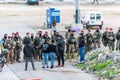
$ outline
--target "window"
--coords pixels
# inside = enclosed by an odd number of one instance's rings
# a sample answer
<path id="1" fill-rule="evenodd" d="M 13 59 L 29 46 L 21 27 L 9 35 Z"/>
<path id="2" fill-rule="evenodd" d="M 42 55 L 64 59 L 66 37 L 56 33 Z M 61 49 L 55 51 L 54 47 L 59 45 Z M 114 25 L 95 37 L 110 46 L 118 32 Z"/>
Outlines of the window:
<path id="1" fill-rule="evenodd" d="M 90 19 L 95 19 L 95 14 L 91 14 L 90 17 Z"/>
<path id="2" fill-rule="evenodd" d="M 101 19 L 101 15 L 100 14 L 96 14 L 96 19 Z"/>

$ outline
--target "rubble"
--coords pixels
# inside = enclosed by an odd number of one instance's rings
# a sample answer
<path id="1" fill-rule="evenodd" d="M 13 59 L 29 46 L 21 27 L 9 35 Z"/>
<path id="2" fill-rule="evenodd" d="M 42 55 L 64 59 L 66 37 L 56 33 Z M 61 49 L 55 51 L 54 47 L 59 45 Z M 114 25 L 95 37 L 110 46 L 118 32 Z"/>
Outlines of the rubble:
<path id="1" fill-rule="evenodd" d="M 71 65 L 72 64 L 76 66 L 81 69 L 87 73 L 91 73 L 96 75 L 97 76 L 99 80 L 120 80 L 120 54 L 118 52 L 114 51 L 112 52 L 107 49 L 95 49 L 97 50 L 93 50 L 87 53 L 86 52 L 85 58 L 85 62 L 80 64 L 79 61 L 79 57 L 76 58 L 71 61 Z"/>

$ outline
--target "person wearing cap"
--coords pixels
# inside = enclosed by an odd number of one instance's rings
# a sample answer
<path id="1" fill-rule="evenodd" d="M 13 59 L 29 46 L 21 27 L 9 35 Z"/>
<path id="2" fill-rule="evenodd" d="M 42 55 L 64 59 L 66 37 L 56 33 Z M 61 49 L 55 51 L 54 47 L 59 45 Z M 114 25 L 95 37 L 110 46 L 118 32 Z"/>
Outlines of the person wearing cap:
<path id="1" fill-rule="evenodd" d="M 93 39 L 94 49 L 99 48 L 100 48 L 100 44 L 101 32 L 99 31 L 100 27 L 98 25 L 97 28 L 95 32 L 93 34 Z"/>
<path id="2" fill-rule="evenodd" d="M 39 34 L 39 38 L 41 38 L 41 40 L 43 36 L 42 35 L 42 31 L 38 31 L 37 33 Z"/>
<path id="3" fill-rule="evenodd" d="M 115 43 L 115 33 L 114 35 L 113 30 L 114 29 L 110 28 L 108 36 L 108 46 L 110 51 L 114 51 Z"/>
<path id="4" fill-rule="evenodd" d="M 14 57 L 15 61 L 20 63 L 20 53 L 22 50 L 22 41 L 20 37 L 18 32 L 16 32 L 15 36 L 13 41 L 16 43 L 14 51 L 15 56 L 14 54 Z"/>
<path id="5" fill-rule="evenodd" d="M 69 47 L 68 40 L 71 34 L 71 29 L 67 29 L 69 30 L 65 33 L 66 43 L 66 53 L 70 52 L 69 51 Z"/>
<path id="6" fill-rule="evenodd" d="M 26 45 L 28 43 L 26 42 L 31 42 L 30 34 L 31 33 L 27 32 L 25 37 L 24 37 L 22 41 L 23 45 Z"/>
<path id="7" fill-rule="evenodd" d="M 80 58 L 80 63 L 83 63 L 84 61 L 85 49 L 85 38 L 84 31 L 82 29 L 80 33 L 79 32 L 78 41 L 78 46 Z"/>
<path id="8" fill-rule="evenodd" d="M 69 50 L 67 56 L 69 60 L 70 56 L 72 59 L 74 56 L 74 51 L 75 45 L 74 45 L 76 42 L 76 40 L 74 36 L 74 32 L 71 31 L 71 34 L 69 38 L 68 37 Z"/>
<path id="9" fill-rule="evenodd" d="M 105 47 L 107 47 L 108 43 L 108 38 L 107 37 L 109 33 L 108 30 L 107 26 L 104 33 L 103 31 L 102 40 L 102 42 Z"/>
<path id="10" fill-rule="evenodd" d="M 11 36 L 8 36 L 8 39 L 5 44 L 6 47 L 9 51 L 7 56 L 7 60 L 8 64 L 10 60 L 11 64 L 15 63 L 14 62 L 14 51 L 15 45 L 12 39 L 11 40 Z"/>
<path id="11" fill-rule="evenodd" d="M 19 32 L 16 32 L 15 35 L 15 37 L 18 37 L 21 42 L 22 40 L 22 39 L 20 35 L 19 36 Z"/>
<path id="12" fill-rule="evenodd" d="M 41 39 L 39 37 L 39 33 L 37 33 L 34 39 L 34 43 L 35 53 L 34 57 L 35 55 L 35 60 L 37 61 L 41 61 L 42 57 L 41 59 L 42 56 L 41 53 L 41 49 L 39 49 L 42 43 L 41 44 Z"/>
<path id="13" fill-rule="evenodd" d="M 117 43 L 116 44 L 116 51 L 119 51 L 120 53 L 120 28 L 119 26 L 118 31 L 116 34 Z"/>
<path id="14" fill-rule="evenodd" d="M 92 30 L 88 29 L 88 33 L 85 35 L 86 39 L 86 44 L 87 48 L 86 46 L 86 51 L 88 51 L 92 50 L 93 37 L 92 33 L 91 35 L 91 31 Z"/>

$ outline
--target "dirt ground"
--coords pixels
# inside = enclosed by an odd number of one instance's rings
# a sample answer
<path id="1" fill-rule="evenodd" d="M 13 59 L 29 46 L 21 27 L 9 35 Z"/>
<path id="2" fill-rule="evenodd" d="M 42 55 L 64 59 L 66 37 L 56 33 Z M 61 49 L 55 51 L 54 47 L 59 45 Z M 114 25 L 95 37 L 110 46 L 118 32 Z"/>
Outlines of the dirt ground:
<path id="1" fill-rule="evenodd" d="M 0 4 L 0 24 L 8 24 L 8 25 L 12 23 L 23 23 L 29 26 L 30 27 L 37 28 L 43 25 L 46 20 L 46 9 L 51 8 L 49 7 L 53 7 L 59 10 L 60 10 L 61 19 L 61 23 L 57 24 L 59 28 L 64 28 L 64 25 L 73 23 L 74 22 L 74 18 L 73 16 L 75 13 L 75 6 L 74 4 L 70 4 L 58 3 L 57 4 L 53 3 L 49 4 L 51 3 L 40 3 L 40 5 L 39 6 L 35 5 L 27 6 L 29 5 L 23 4 Z M 112 28 L 117 29 L 120 25 L 120 10 L 119 5 L 112 5 L 114 4 L 106 5 L 96 5 L 84 4 L 80 4 L 80 8 L 81 16 L 82 16 L 88 11 L 101 11 L 103 14 L 104 23 L 103 30 L 106 27 L 114 27 Z"/>

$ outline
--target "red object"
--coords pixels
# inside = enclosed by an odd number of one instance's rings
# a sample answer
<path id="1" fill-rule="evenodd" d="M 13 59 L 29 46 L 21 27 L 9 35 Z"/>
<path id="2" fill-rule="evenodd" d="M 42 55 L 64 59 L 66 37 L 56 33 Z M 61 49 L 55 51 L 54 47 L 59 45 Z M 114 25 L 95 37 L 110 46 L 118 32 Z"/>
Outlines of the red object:
<path id="1" fill-rule="evenodd" d="M 48 32 L 45 32 L 45 34 L 48 34 Z"/>
<path id="2" fill-rule="evenodd" d="M 27 78 L 25 79 L 20 79 L 23 80 L 42 80 L 39 78 Z"/>
<path id="3" fill-rule="evenodd" d="M 16 34 L 19 34 L 19 32 L 16 32 Z"/>
<path id="4" fill-rule="evenodd" d="M 111 27 L 110 30 L 113 30 Z"/>
<path id="5" fill-rule="evenodd" d="M 15 35 L 15 33 L 12 33 L 12 35 Z"/>
<path id="6" fill-rule="evenodd" d="M 27 35 L 31 33 L 27 32 L 26 35 Z"/>
<path id="7" fill-rule="evenodd" d="M 54 66 L 56 67 L 60 67 L 60 65 L 56 65 L 58 66 Z"/>
<path id="8" fill-rule="evenodd" d="M 81 30 L 82 34 L 84 31 L 85 30 Z"/>
<path id="9" fill-rule="evenodd" d="M 88 32 L 91 32 L 90 28 L 89 30 L 88 28 Z"/>
<path id="10" fill-rule="evenodd" d="M 108 30 L 107 26 L 106 29 L 107 30 Z"/>
<path id="11" fill-rule="evenodd" d="M 8 38 L 11 38 L 11 36 L 8 36 Z"/>

